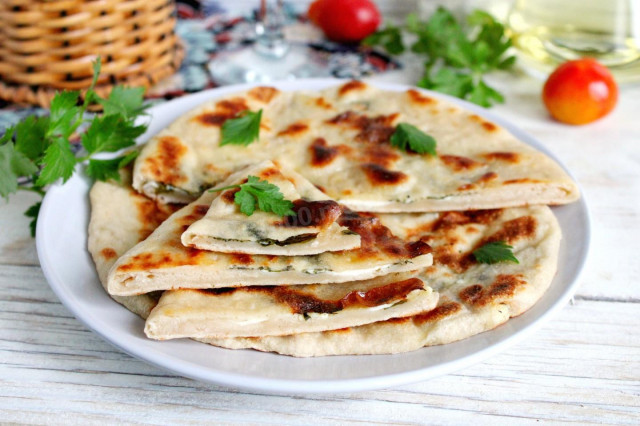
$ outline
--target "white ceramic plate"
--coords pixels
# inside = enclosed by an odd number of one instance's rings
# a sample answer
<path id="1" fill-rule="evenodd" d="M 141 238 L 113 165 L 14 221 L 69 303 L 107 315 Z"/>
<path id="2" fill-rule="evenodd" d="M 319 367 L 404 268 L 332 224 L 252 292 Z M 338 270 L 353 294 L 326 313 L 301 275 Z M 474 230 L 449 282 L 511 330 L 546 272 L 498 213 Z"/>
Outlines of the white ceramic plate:
<path id="1" fill-rule="evenodd" d="M 563 232 L 558 271 L 549 289 L 532 309 L 493 330 L 453 343 L 395 355 L 344 356 L 301 359 L 249 350 L 236 351 L 218 348 L 186 339 L 158 342 L 146 338 L 143 333 L 144 322 L 111 299 L 102 289 L 87 248 L 87 229 L 90 215 L 88 197 L 90 182 L 79 173 L 65 184 L 52 187 L 47 193 L 40 212 L 36 240 L 39 259 L 46 278 L 64 305 L 81 321 L 108 341 L 130 354 L 174 373 L 204 381 L 239 388 L 281 393 L 345 392 L 388 387 L 424 380 L 472 365 L 502 350 L 525 336 L 566 303 L 572 294 L 587 254 L 590 235 L 589 217 L 584 198 L 573 204 L 553 208 Z M 230 86 L 184 97 L 152 108 L 150 128 L 144 138 L 156 133 L 182 114 L 209 99 L 232 92 L 243 90 L 249 86 Z M 445 98 L 499 124 L 527 143 L 553 157 L 541 144 L 517 128 L 483 109 L 451 97 L 430 92 L 430 96 Z M 320 89 L 340 82 L 324 80 L 300 80 L 273 84 L 281 90 Z M 407 90 L 405 85 L 375 84 L 384 90 Z"/>

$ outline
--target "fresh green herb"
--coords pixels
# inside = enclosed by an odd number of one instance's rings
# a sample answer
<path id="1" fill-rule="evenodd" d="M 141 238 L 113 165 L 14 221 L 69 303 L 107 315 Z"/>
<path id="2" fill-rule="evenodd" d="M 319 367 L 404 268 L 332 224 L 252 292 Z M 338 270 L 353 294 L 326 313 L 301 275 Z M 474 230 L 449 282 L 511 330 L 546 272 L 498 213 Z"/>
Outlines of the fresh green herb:
<path id="1" fill-rule="evenodd" d="M 33 205 L 28 208 L 23 214 L 27 217 L 32 219 L 29 224 L 31 235 L 35 237 L 37 221 L 38 216 L 42 203 L 40 200 Z"/>
<path id="2" fill-rule="evenodd" d="M 436 142 L 434 138 L 412 125 L 407 123 L 399 123 L 396 128 L 390 139 L 391 145 L 405 151 L 409 151 L 410 150 L 420 154 L 436 155 Z"/>
<path id="3" fill-rule="evenodd" d="M 262 113 L 262 108 L 258 112 L 246 111 L 241 112 L 237 118 L 226 120 L 222 126 L 222 138 L 220 144 L 221 146 L 230 144 L 247 146 L 259 138 L 260 125 Z"/>
<path id="4" fill-rule="evenodd" d="M 381 45 L 389 54 L 401 54 L 406 50 L 402 40 L 402 36 L 400 28 L 395 26 L 390 25 L 383 29 L 372 34 L 363 40 L 363 45 L 370 46 Z"/>
<path id="5" fill-rule="evenodd" d="M 284 199 L 284 196 L 276 185 L 272 184 L 265 180 L 261 180 L 255 176 L 248 176 L 247 182 L 242 184 L 228 186 L 210 190 L 214 192 L 222 191 L 230 189 L 239 188 L 241 189 L 234 194 L 234 202 L 240 207 L 240 211 L 250 217 L 254 212 L 256 208 L 256 203 L 258 209 L 265 212 L 272 212 L 281 217 L 286 216 L 291 216 L 297 214 L 292 210 L 293 204 L 291 201 Z"/>
<path id="6" fill-rule="evenodd" d="M 465 23 L 459 22 L 452 13 L 440 6 L 427 21 L 422 21 L 414 14 L 409 15 L 407 19 L 406 30 L 418 37 L 410 47 L 412 52 L 425 57 L 425 70 L 422 79 L 418 82 L 418 86 L 438 91 L 470 101 L 485 107 L 504 102 L 503 96 L 484 82 L 483 76 L 495 70 L 505 70 L 511 68 L 515 62 L 515 57 L 505 54 L 513 42 L 505 33 L 504 26 L 498 22 L 487 12 L 477 10 L 468 15 Z M 404 51 L 402 34 L 397 27 L 387 27 L 364 40 L 370 45 L 380 45 L 393 55 Z"/>
<path id="7" fill-rule="evenodd" d="M 134 145 L 136 138 L 146 131 L 147 125 L 136 125 L 135 121 L 145 110 L 143 103 L 144 88 L 114 87 L 107 99 L 102 98 L 93 90 L 101 69 L 101 62 L 99 57 L 93 64 L 93 80 L 80 104 L 80 91 L 65 91 L 56 94 L 51 103 L 49 115 L 40 117 L 30 116 L 6 130 L 0 141 L 0 196 L 6 198 L 18 190 L 31 191 L 43 196 L 48 185 L 60 179 L 65 182 L 72 176 L 77 164 L 88 160 L 86 172 L 91 178 L 101 180 L 111 179 L 120 180 L 119 169 L 132 161 L 138 155 L 135 151 L 113 159 L 106 160 L 93 158 L 101 152 L 114 152 Z M 74 153 L 70 139 L 84 123 L 89 125 L 81 136 L 82 145 L 86 151 L 86 155 L 78 155 Z M 33 236 L 40 205 L 40 201 L 26 211 L 25 215 L 33 219 L 30 225 Z M 84 117 L 87 108 L 96 102 L 103 106 L 103 113 L 90 119 Z"/>
<path id="8" fill-rule="evenodd" d="M 477 262 L 483 263 L 492 264 L 504 261 L 519 263 L 518 259 L 513 255 L 513 247 L 507 244 L 503 241 L 496 241 L 487 243 L 472 252 Z"/>
<path id="9" fill-rule="evenodd" d="M 90 159 L 87 168 L 87 174 L 97 180 L 105 181 L 111 179 L 117 181 L 120 179 L 119 169 L 123 168 L 132 162 L 138 156 L 139 152 L 137 151 L 132 151 L 123 156 L 111 159 Z"/>

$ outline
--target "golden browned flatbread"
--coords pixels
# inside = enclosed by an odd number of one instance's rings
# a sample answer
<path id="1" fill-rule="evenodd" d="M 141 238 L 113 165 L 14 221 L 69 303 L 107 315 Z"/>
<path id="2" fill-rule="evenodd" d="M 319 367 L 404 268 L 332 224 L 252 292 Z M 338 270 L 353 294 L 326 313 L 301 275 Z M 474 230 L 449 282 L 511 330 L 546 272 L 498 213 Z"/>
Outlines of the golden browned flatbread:
<path id="1" fill-rule="evenodd" d="M 205 216 L 191 225 L 181 236 L 182 245 L 217 252 L 294 256 L 319 254 L 330 251 L 350 250 L 360 247 L 360 236 L 337 222 L 342 212 L 341 206 L 320 191 L 307 180 L 297 173 L 278 166 L 268 160 L 242 170 L 235 181 L 229 180 L 230 185 L 242 184 L 251 176 L 260 177 L 279 188 L 285 199 L 292 201 L 296 215 L 283 217 L 257 209 L 249 216 L 241 212 L 234 200 L 238 188 L 232 188 L 220 193 L 212 202 Z"/>
<path id="2" fill-rule="evenodd" d="M 551 283 L 556 270 L 561 235 L 557 221 L 549 208 L 543 206 L 474 212 L 449 212 L 433 215 L 429 219 L 424 215 L 383 215 L 382 222 L 400 235 L 410 236 L 421 235 L 434 247 L 434 264 L 419 276 L 439 294 L 438 307 L 410 317 L 397 318 L 366 325 L 316 333 L 303 333 L 286 336 L 270 336 L 249 338 L 203 339 L 203 342 L 234 349 L 249 348 L 302 357 L 314 356 L 360 354 L 386 354 L 410 351 L 426 346 L 450 343 L 492 329 L 529 309 L 543 294 Z M 514 252 L 520 263 L 478 264 L 469 252 L 484 241 L 502 240 L 514 245 Z"/>
<path id="3" fill-rule="evenodd" d="M 277 256 L 214 252 L 186 247 L 182 244 L 181 235 L 195 222 L 203 217 L 219 193 L 206 190 L 199 199 L 178 211 L 166 220 L 145 240 L 133 247 L 117 260 L 111 269 L 107 278 L 109 293 L 113 295 L 128 296 L 163 290 L 194 288 L 204 289 L 256 285 L 293 285 L 339 283 L 369 279 L 392 273 L 411 271 L 432 265 L 432 258 L 429 245 L 420 241 L 406 241 L 396 237 L 374 217 L 346 211 L 340 217 L 337 223 L 360 235 L 361 247 L 339 252 L 329 252 L 307 256 Z M 227 182 L 221 183 L 223 187 L 238 179 L 238 175 L 232 175 Z"/>
<path id="4" fill-rule="evenodd" d="M 356 211 L 395 212 L 418 212 L 512 207 L 528 204 L 564 204 L 575 200 L 579 197 L 577 186 L 553 160 L 519 140 L 497 125 L 446 101 L 433 98 L 415 89 L 401 92 L 385 91 L 358 81 L 354 81 L 316 92 L 282 92 L 273 88 L 261 87 L 208 102 L 187 113 L 157 135 L 145 146 L 135 164 L 133 187 L 151 197 L 182 202 L 197 198 L 203 189 L 219 183 L 232 173 L 250 164 L 270 159 L 297 171 L 335 200 Z M 220 128 L 225 121 L 246 109 L 263 111 L 260 139 L 248 146 L 230 145 L 220 146 Z M 390 139 L 398 123 L 410 123 L 437 140 L 437 156 L 403 151 L 390 145 Z"/>
<path id="5" fill-rule="evenodd" d="M 117 259 L 133 246 L 143 240 L 178 208 L 172 205 L 165 204 L 149 199 L 133 190 L 127 180 L 128 176 L 125 172 L 122 185 L 111 182 L 96 182 L 90 192 L 91 216 L 88 232 L 88 249 L 95 263 L 100 281 L 106 290 L 106 280 L 108 272 Z M 160 293 L 156 292 L 135 296 L 111 296 L 119 303 L 141 317 L 146 318 L 159 299 Z"/>

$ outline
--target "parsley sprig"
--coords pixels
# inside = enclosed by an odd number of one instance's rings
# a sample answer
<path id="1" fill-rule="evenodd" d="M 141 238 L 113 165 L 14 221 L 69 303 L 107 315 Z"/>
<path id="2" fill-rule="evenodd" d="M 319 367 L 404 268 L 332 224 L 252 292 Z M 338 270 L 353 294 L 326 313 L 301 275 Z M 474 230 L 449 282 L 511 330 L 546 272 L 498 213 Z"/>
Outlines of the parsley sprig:
<path id="1" fill-rule="evenodd" d="M 234 202 L 240 207 L 240 211 L 250 217 L 254 212 L 257 206 L 258 209 L 265 212 L 272 212 L 281 217 L 286 216 L 292 216 L 296 214 L 292 209 L 293 204 L 290 200 L 286 200 L 278 187 L 265 180 L 261 180 L 255 176 L 248 176 L 246 183 L 236 185 L 232 185 L 220 188 L 212 189 L 211 192 L 216 192 L 230 189 L 241 188 L 234 194 Z"/>
<path id="2" fill-rule="evenodd" d="M 98 159 L 95 155 L 106 152 L 115 152 L 134 145 L 136 140 L 147 128 L 147 124 L 135 124 L 136 119 L 147 109 L 143 102 L 144 88 L 114 87 L 108 98 L 102 98 L 94 90 L 101 68 L 101 61 L 99 57 L 93 64 L 93 80 L 80 103 L 80 91 L 64 91 L 56 94 L 51 103 L 49 116 L 30 116 L 6 130 L 0 141 L 0 196 L 5 198 L 19 190 L 32 191 L 44 197 L 47 186 L 61 178 L 64 183 L 71 177 L 78 163 L 88 161 L 86 172 L 91 178 L 101 180 L 111 179 L 119 180 L 118 169 L 133 161 L 138 153 L 134 151 L 113 159 Z M 89 124 L 81 137 L 81 144 L 86 152 L 79 155 L 74 153 L 70 139 L 85 124 Z M 31 218 L 31 234 L 35 235 L 36 222 L 41 202 L 37 202 L 26 211 L 25 215 Z M 99 103 L 104 111 L 90 119 L 85 118 L 84 114 L 90 106 Z"/>
<path id="3" fill-rule="evenodd" d="M 396 128 L 390 139 L 391 145 L 405 151 L 410 150 L 417 153 L 422 154 L 436 155 L 436 140 L 431 136 L 425 133 L 413 125 L 406 123 L 399 123 Z"/>
<path id="4" fill-rule="evenodd" d="M 496 241 L 494 242 L 489 242 L 480 247 L 472 252 L 476 260 L 481 263 L 492 264 L 505 261 L 512 262 L 518 264 L 519 262 L 513 253 L 513 246 L 507 244 L 503 241 Z"/>
<path id="5" fill-rule="evenodd" d="M 222 126 L 221 131 L 222 135 L 220 146 L 230 144 L 247 146 L 255 141 L 259 138 L 260 125 L 262 114 L 262 108 L 259 111 L 255 112 L 247 110 L 241 112 L 237 118 L 226 120 Z"/>
<path id="6" fill-rule="evenodd" d="M 504 26 L 498 22 L 487 12 L 477 10 L 468 15 L 465 23 L 459 22 L 452 13 L 440 6 L 426 21 L 420 21 L 416 14 L 412 14 L 407 17 L 406 30 L 418 37 L 409 48 L 415 53 L 425 57 L 425 66 L 424 75 L 417 85 L 464 99 L 485 107 L 504 102 L 503 96 L 484 81 L 483 76 L 495 70 L 505 70 L 511 68 L 515 62 L 515 56 L 507 55 L 507 51 L 512 44 L 511 40 L 505 33 Z M 379 45 L 392 54 L 404 53 L 405 47 L 403 41 L 401 28 L 390 26 L 368 37 L 363 42 L 368 45 Z"/>

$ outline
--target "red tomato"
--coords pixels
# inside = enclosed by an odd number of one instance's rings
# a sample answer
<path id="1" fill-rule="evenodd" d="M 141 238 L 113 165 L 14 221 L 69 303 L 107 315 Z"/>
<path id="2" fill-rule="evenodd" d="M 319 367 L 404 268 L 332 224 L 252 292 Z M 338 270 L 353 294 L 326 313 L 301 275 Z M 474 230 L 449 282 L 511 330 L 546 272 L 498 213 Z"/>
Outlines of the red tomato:
<path id="1" fill-rule="evenodd" d="M 323 1 L 325 0 L 315 0 L 310 4 L 307 15 L 310 21 L 315 25 L 319 26 L 319 18 L 322 6 Z"/>
<path id="2" fill-rule="evenodd" d="M 618 95 L 618 88 L 609 70 L 591 57 L 567 62 L 559 66 L 548 78 L 543 89 L 542 97 L 546 107 L 553 117 L 561 122 L 576 125 L 590 123 L 608 114 L 616 106 Z"/>
<path id="3" fill-rule="evenodd" d="M 318 21 L 319 25 L 327 37 L 333 41 L 342 42 L 356 42 L 361 40 L 375 31 L 380 23 L 381 17 L 376 5 L 369 0 L 320 0 L 320 5 L 316 7 L 320 10 L 318 16 Z"/>

